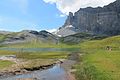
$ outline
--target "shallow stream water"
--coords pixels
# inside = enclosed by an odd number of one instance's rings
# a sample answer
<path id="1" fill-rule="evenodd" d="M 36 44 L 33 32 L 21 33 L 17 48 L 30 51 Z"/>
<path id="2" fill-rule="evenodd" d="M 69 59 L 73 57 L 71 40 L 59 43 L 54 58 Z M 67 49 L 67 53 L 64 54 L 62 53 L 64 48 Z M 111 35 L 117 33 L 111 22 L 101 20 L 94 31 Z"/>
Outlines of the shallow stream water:
<path id="1" fill-rule="evenodd" d="M 30 73 L 26 74 L 19 75 L 13 76 L 7 78 L 1 79 L 0 80 L 20 80 L 25 79 L 36 78 L 38 80 L 68 80 L 67 77 L 66 72 L 60 65 L 60 64 L 57 65 L 49 69 L 41 71 L 34 71 Z"/>

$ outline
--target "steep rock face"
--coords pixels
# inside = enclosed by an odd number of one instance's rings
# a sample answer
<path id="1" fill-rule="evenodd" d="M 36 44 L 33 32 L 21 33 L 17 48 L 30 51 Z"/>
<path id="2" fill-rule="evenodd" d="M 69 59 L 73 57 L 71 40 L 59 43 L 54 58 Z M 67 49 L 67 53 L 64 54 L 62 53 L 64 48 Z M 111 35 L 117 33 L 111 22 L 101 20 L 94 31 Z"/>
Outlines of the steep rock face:
<path id="1" fill-rule="evenodd" d="M 64 29 L 64 32 L 66 32 L 65 29 L 66 29 L 67 26 L 72 25 L 74 29 L 74 30 L 71 31 L 74 31 L 74 33 L 85 32 L 96 34 L 101 34 L 112 35 L 116 35 L 120 34 L 120 0 L 118 0 L 106 6 L 102 7 L 93 8 L 91 7 L 83 8 L 78 11 L 73 15 L 74 14 L 70 12 L 68 17 L 67 20 L 66 20 L 64 25 L 59 29 L 58 34 L 64 36 L 66 36 L 62 34 L 64 33 L 60 31 Z M 66 35 L 72 35 L 70 33 Z M 68 29 L 67 27 L 67 29 L 71 30 L 69 27 Z"/>

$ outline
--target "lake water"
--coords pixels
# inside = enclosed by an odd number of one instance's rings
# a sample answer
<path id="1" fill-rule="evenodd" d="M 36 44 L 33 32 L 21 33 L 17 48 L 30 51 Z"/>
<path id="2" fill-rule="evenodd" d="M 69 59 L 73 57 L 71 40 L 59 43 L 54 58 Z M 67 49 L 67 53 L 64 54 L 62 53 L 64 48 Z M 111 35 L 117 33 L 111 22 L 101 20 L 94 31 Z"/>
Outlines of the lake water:
<path id="1" fill-rule="evenodd" d="M 0 48 L 0 50 L 4 50 L 15 51 L 19 51 L 32 52 L 38 52 L 51 51 L 71 51 L 69 52 L 73 51 L 72 52 L 81 50 L 78 48 Z"/>
<path id="2" fill-rule="evenodd" d="M 65 70 L 59 66 L 61 65 L 59 64 L 49 69 L 41 71 L 35 71 L 31 73 L 27 74 L 20 75 L 14 76 L 8 78 L 0 79 L 1 80 L 15 80 L 29 78 L 37 78 L 39 80 L 68 80 L 66 74 Z"/>

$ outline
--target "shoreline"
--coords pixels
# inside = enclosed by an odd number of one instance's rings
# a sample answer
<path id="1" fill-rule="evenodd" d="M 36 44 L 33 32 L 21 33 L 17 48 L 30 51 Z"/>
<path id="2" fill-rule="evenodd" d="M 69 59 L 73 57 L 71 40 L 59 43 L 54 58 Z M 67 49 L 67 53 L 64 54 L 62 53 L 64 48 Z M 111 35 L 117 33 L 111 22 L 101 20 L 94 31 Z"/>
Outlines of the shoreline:
<path id="1" fill-rule="evenodd" d="M 18 69 L 19 70 L 15 69 L 17 70 L 13 70 L 9 71 L 7 70 L 0 72 L 0 79 L 7 77 L 19 75 L 30 73 L 34 71 L 42 70 L 40 71 L 46 70 L 50 68 L 51 68 L 56 65 L 56 63 L 52 63 L 54 64 L 45 65 L 37 67 L 29 68 Z"/>
<path id="2" fill-rule="evenodd" d="M 60 67 L 64 69 L 65 71 L 66 80 L 75 80 L 75 78 L 74 74 L 73 74 L 69 71 L 71 71 L 71 67 L 72 67 L 74 63 L 75 65 L 75 61 L 69 60 L 64 60 L 63 63 L 61 63 L 59 62 L 48 65 L 44 65 L 39 67 L 40 68 L 37 67 L 36 69 L 35 67 L 31 69 L 27 68 L 29 69 L 24 69 L 18 70 L 11 72 L 3 72 L 3 75 L 5 76 L 0 76 L 0 79 L 4 79 L 4 78 L 18 75 L 21 75 L 24 74 L 22 75 L 27 74 L 34 72 L 35 71 L 41 70 L 41 71 L 49 69 L 53 67 L 58 64 L 60 64 Z M 33 80 L 35 79 L 31 79 L 29 80 Z M 1 73 L 0 75 L 2 75 Z M 69 67 L 68 68 L 68 66 L 69 66 Z M 66 70 L 66 68 L 67 68 L 67 69 Z M 23 80 L 24 80 L 24 79 L 23 78 Z"/>
<path id="3" fill-rule="evenodd" d="M 69 56 L 70 58 L 66 59 L 60 59 L 55 61 L 51 63 L 46 65 L 44 64 L 38 66 L 26 67 L 19 68 L 19 67 L 15 69 L 11 70 L 5 70 L 2 72 L 0 72 L 0 79 L 4 79 L 4 78 L 18 75 L 22 75 L 32 73 L 32 72 L 40 70 L 41 71 L 49 69 L 53 67 L 58 64 L 60 64 L 60 67 L 64 69 L 66 73 L 65 76 L 66 76 L 66 80 L 76 80 L 75 77 L 76 76 L 72 73 L 73 71 L 72 72 L 72 67 L 75 63 L 76 65 L 76 60 L 73 60 L 73 58 L 71 59 L 71 56 L 73 56 L 73 54 Z M 74 54 L 74 58 L 77 57 L 79 56 L 75 56 Z"/>

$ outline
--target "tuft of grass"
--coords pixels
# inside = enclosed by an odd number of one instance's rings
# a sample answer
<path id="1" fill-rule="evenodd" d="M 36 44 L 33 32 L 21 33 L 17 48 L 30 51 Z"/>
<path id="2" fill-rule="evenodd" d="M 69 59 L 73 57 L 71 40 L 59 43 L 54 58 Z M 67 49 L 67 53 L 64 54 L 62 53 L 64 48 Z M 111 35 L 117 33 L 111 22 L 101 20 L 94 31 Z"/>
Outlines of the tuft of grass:
<path id="1" fill-rule="evenodd" d="M 8 61 L 0 60 L 0 70 L 7 68 L 14 64 L 14 62 Z"/>

